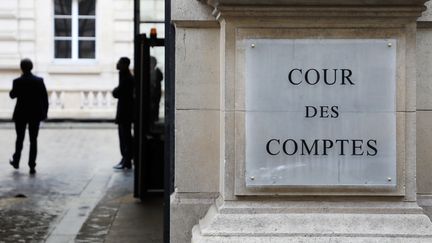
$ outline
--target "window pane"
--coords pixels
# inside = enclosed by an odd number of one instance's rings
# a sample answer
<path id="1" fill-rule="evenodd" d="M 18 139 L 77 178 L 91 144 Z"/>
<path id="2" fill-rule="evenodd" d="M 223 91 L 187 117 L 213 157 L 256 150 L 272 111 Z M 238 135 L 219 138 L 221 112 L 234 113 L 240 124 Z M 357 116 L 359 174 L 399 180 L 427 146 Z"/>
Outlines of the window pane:
<path id="1" fill-rule="evenodd" d="M 82 37 L 94 37 L 95 35 L 95 20 L 93 19 L 80 19 L 79 22 L 79 36 Z"/>
<path id="2" fill-rule="evenodd" d="M 79 58 L 95 58 L 95 41 L 79 41 Z"/>
<path id="3" fill-rule="evenodd" d="M 72 0 L 56 0 L 54 1 L 55 9 L 55 15 L 71 15 L 72 5 Z"/>
<path id="4" fill-rule="evenodd" d="M 80 0 L 79 3 L 79 15 L 95 15 L 95 0 Z"/>
<path id="5" fill-rule="evenodd" d="M 70 37 L 71 35 L 71 19 L 55 19 L 55 36 L 60 36 L 65 37 L 63 36 Z"/>
<path id="6" fill-rule="evenodd" d="M 140 0 L 140 20 L 143 21 L 164 21 L 165 19 L 165 1 L 163 0 Z"/>
<path id="7" fill-rule="evenodd" d="M 55 43 L 55 58 L 71 58 L 71 41 L 67 40 L 56 40 Z"/>

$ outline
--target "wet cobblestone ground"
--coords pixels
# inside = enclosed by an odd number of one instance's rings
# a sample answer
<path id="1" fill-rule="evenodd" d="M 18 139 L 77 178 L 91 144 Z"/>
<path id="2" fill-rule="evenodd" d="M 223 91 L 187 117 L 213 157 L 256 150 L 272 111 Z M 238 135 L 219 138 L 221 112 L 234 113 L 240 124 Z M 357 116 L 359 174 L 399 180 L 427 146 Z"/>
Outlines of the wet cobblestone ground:
<path id="1" fill-rule="evenodd" d="M 51 222 L 55 219 L 56 215 L 48 213 L 43 211 L 21 210 L 2 210 L 0 213 L 0 242 L 43 242 L 50 228 L 49 226 Z"/>
<path id="2" fill-rule="evenodd" d="M 99 200 L 115 172 L 111 168 L 119 159 L 117 135 L 115 127 L 108 125 L 99 126 L 62 125 L 58 127 L 51 125 L 47 128 L 40 130 L 38 149 L 37 172 L 35 176 L 30 176 L 27 164 L 28 152 L 28 134 L 27 134 L 19 171 L 14 169 L 7 163 L 14 149 L 15 132 L 10 124 L 0 124 L 0 242 L 43 242 L 54 235 L 54 239 L 68 239 L 79 231 L 81 226 Z M 74 233 L 74 224 L 77 226 Z M 71 222 L 63 222 L 68 219 Z"/>

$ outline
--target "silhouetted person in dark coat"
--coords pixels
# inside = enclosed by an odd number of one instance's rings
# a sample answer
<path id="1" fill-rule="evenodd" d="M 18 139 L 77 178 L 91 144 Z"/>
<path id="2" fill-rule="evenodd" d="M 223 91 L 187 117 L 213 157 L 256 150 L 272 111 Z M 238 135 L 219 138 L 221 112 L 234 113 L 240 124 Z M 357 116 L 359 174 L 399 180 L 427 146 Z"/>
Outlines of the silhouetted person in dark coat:
<path id="1" fill-rule="evenodd" d="M 150 61 L 150 84 L 151 90 L 150 94 L 151 98 L 151 118 L 152 122 L 155 122 L 159 120 L 159 108 L 161 97 L 162 92 L 161 87 L 161 83 L 163 79 L 163 75 L 160 69 L 156 67 L 157 63 L 157 59 L 155 57 L 151 56 Z"/>
<path id="2" fill-rule="evenodd" d="M 33 64 L 30 59 L 23 59 L 20 64 L 22 72 L 22 76 L 13 81 L 13 87 L 10 92 L 10 96 L 12 99 L 17 98 L 15 109 L 13 115 L 17 137 L 16 142 L 15 152 L 12 157 L 10 163 L 15 169 L 19 169 L 19 163 L 23 146 L 23 142 L 27 125 L 29 128 L 30 146 L 29 159 L 28 164 L 30 168 L 30 174 L 35 174 L 35 170 L 37 153 L 37 140 L 40 122 L 47 118 L 48 108 L 48 98 L 47 91 L 42 78 L 36 76 L 31 73 L 33 66 Z"/>
<path id="3" fill-rule="evenodd" d="M 118 125 L 119 140 L 120 144 L 120 149 L 122 157 L 121 161 L 113 168 L 118 169 L 131 169 L 132 165 L 132 157 L 133 153 L 132 148 L 132 134 L 131 132 L 134 113 L 134 79 L 129 69 L 130 59 L 126 57 L 119 58 L 117 65 L 117 70 L 119 70 L 119 84 L 112 92 L 114 97 L 118 99 L 116 118 L 115 120 Z"/>

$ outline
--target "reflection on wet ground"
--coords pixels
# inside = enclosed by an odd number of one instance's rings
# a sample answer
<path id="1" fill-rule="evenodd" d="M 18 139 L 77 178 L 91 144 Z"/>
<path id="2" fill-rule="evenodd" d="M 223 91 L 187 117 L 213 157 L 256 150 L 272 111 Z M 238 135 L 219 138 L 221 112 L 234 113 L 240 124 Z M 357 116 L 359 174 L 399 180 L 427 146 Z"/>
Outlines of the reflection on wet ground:
<path id="1" fill-rule="evenodd" d="M 43 211 L 23 210 L 0 210 L 0 241 L 7 242 L 36 242 L 43 241 L 50 228 L 49 225 L 55 218 L 57 216 Z"/>
<path id="2" fill-rule="evenodd" d="M 110 184 L 109 189 L 105 195 L 94 209 L 80 230 L 74 242 L 103 242 L 107 236 L 117 215 L 122 202 L 122 197 L 132 194 L 133 173 L 132 171 L 124 173 L 116 173 L 113 177 Z"/>
<path id="3" fill-rule="evenodd" d="M 162 195 L 155 195 L 146 197 L 143 202 L 133 197 L 132 187 L 133 183 L 133 172 L 128 173 L 115 173 L 112 178 L 109 188 L 104 196 L 99 202 L 82 227 L 74 242 L 95 242 L 116 243 L 120 242 L 135 243 L 163 243 L 163 199 Z"/>
<path id="4" fill-rule="evenodd" d="M 30 176 L 27 164 L 28 148 L 28 137 L 27 135 L 19 171 L 15 170 L 7 163 L 13 151 L 15 136 L 15 132 L 7 126 L 0 126 L 0 242 L 43 242 L 53 233 L 68 240 L 58 242 L 69 242 L 73 236 L 77 234 L 82 224 L 103 195 L 114 172 L 111 168 L 119 159 L 117 136 L 115 128 L 105 127 L 101 129 L 87 129 L 83 127 L 71 129 L 59 129 L 55 128 L 41 129 L 39 137 L 39 150 L 36 169 L 38 173 L 34 176 Z M 67 227 L 60 227 L 63 225 L 70 225 Z"/>

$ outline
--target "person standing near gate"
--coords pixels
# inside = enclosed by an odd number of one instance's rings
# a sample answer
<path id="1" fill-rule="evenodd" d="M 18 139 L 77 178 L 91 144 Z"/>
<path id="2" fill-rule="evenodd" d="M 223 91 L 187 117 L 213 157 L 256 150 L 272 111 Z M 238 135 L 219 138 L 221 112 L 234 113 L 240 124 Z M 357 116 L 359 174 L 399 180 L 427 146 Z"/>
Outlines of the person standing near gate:
<path id="1" fill-rule="evenodd" d="M 118 125 L 118 130 L 120 146 L 120 149 L 122 157 L 121 161 L 113 167 L 116 169 L 132 169 L 132 157 L 133 153 L 132 144 L 132 135 L 131 131 L 132 127 L 134 111 L 134 78 L 131 73 L 129 69 L 130 59 L 126 57 L 121 57 L 117 63 L 117 70 L 119 70 L 119 85 L 114 89 L 112 93 L 114 97 L 118 99 L 116 118 L 115 120 Z"/>
<path id="2" fill-rule="evenodd" d="M 37 139 L 39 131 L 40 122 L 46 119 L 47 117 L 49 103 L 48 102 L 48 94 L 43 79 L 32 74 L 33 64 L 30 59 L 23 59 L 20 64 L 22 75 L 13 81 L 13 86 L 10 92 L 10 98 L 16 98 L 17 100 L 13 115 L 13 119 L 17 136 L 15 147 L 15 152 L 9 162 L 15 169 L 19 169 L 19 164 L 27 125 L 28 125 L 30 141 L 30 147 L 28 164 L 30 168 L 30 174 L 36 174 L 36 169 L 35 171 L 37 152 Z"/>
<path id="3" fill-rule="evenodd" d="M 156 66 L 157 64 L 157 59 L 151 55 L 150 60 L 150 87 L 151 109 L 150 107 L 151 115 L 151 122 L 155 122 L 159 120 L 159 111 L 161 96 L 162 91 L 161 90 L 161 83 L 163 79 L 163 75 L 160 69 Z"/>

